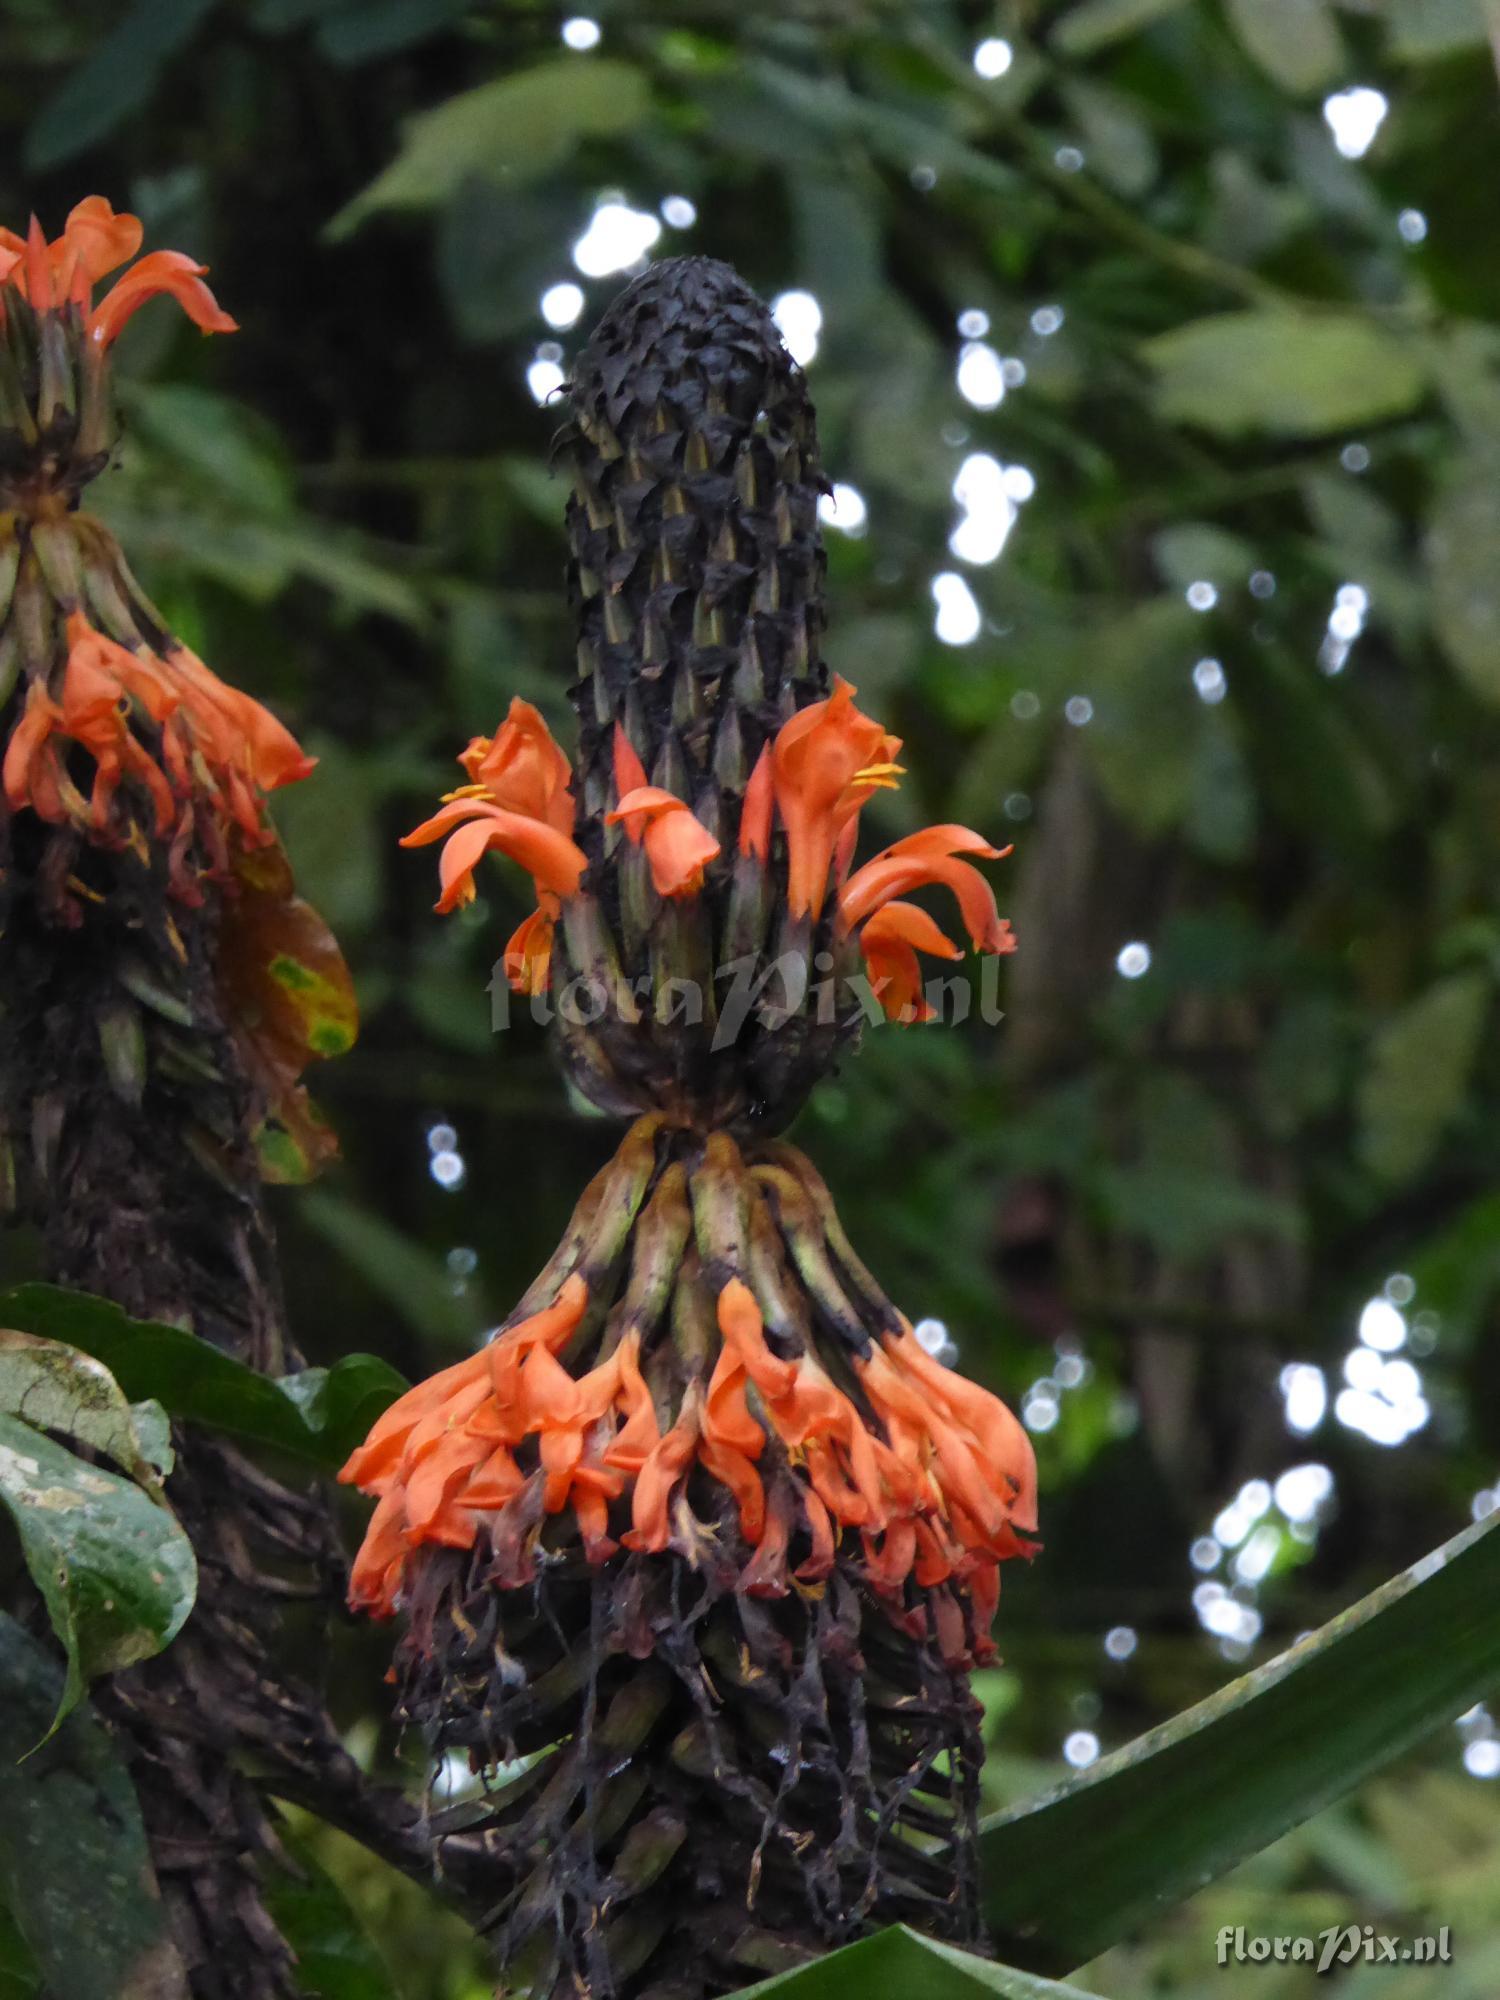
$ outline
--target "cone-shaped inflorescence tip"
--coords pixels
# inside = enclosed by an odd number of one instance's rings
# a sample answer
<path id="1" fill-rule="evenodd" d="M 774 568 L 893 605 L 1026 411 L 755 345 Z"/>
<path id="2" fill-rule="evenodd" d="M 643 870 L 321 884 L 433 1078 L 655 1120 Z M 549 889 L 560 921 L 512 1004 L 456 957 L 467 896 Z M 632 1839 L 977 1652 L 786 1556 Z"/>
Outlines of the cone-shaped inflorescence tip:
<path id="1" fill-rule="evenodd" d="M 465 1819 L 483 1824 L 497 1872 L 496 1930 L 509 1989 L 551 2000 L 698 2000 L 890 1920 L 977 1942 L 973 1849 L 978 1740 L 967 1672 L 989 1657 L 1001 1562 L 1035 1549 L 1035 1470 L 1026 1434 L 1001 1402 L 934 1361 L 851 1248 L 812 1164 L 775 1135 L 867 1020 L 930 1018 L 917 954 L 964 955 L 912 893 L 935 887 L 952 899 L 970 945 L 995 954 L 1012 943 L 979 864 L 1000 852 L 964 826 L 930 826 L 855 864 L 861 809 L 901 777 L 900 742 L 823 672 L 817 440 L 805 386 L 764 308 L 725 265 L 695 258 L 655 266 L 617 298 L 577 362 L 560 452 L 572 475 L 570 584 L 578 623 L 578 751 L 570 758 L 524 701 L 459 756 L 466 779 L 407 843 L 442 842 L 440 911 L 472 899 L 481 858 L 495 849 L 531 874 L 538 904 L 503 951 L 509 984 L 550 1006 L 568 1073 L 600 1107 L 638 1120 L 582 1201 L 557 1252 L 493 1342 L 395 1404 L 344 1471 L 379 1502 L 353 1575 L 356 1606 L 408 1618 L 397 1656 L 401 1714 L 485 1772 L 537 1760 Z"/>

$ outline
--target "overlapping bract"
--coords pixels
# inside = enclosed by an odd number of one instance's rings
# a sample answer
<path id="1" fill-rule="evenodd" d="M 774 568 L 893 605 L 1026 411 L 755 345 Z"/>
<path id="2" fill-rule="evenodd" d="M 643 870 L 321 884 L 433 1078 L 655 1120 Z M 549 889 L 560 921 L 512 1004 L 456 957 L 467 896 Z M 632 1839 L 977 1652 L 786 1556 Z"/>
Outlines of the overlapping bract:
<path id="1" fill-rule="evenodd" d="M 1035 1523 L 1035 1466 L 1026 1432 L 999 1400 L 931 1359 L 844 1242 L 825 1189 L 803 1156 L 774 1142 L 740 1151 L 724 1133 L 703 1139 L 645 1119 L 585 1196 L 560 1251 L 511 1322 L 488 1347 L 409 1392 L 380 1419 L 341 1477 L 380 1498 L 353 1573 L 353 1602 L 379 1616 L 395 1610 L 424 1545 L 489 1549 L 498 1586 L 520 1587 L 552 1553 L 578 1543 L 596 1566 L 624 1551 L 676 1555 L 694 1569 L 731 1570 L 734 1589 L 763 1598 L 822 1587 L 839 1561 L 863 1577 L 894 1618 L 917 1637 L 932 1633 L 951 1667 L 989 1659 L 1001 1561 L 1030 1552 Z"/>

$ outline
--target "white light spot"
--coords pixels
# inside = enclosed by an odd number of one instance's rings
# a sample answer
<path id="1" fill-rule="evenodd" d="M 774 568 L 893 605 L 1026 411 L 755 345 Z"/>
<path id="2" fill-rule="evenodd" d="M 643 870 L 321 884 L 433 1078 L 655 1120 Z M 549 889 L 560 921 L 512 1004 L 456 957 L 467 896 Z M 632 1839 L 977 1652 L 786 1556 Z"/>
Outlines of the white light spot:
<path id="1" fill-rule="evenodd" d="M 940 641 L 951 646 L 970 645 L 980 634 L 983 625 L 979 607 L 965 579 L 956 572 L 942 572 L 933 577 L 930 588 L 935 607 L 934 631 Z"/>
<path id="2" fill-rule="evenodd" d="M 836 483 L 831 494 L 821 496 L 818 505 L 819 518 L 826 524 L 853 538 L 861 537 L 866 530 L 868 514 L 867 504 L 858 489 L 848 483 Z"/>
<path id="3" fill-rule="evenodd" d="M 1132 980 L 1142 977 L 1149 969 L 1152 959 L 1151 949 L 1143 941 L 1131 941 L 1122 947 L 1115 958 L 1116 970 L 1122 977 Z"/>
<path id="4" fill-rule="evenodd" d="M 1016 692 L 1011 698 L 1009 705 L 1010 711 L 1016 719 L 1027 721 L 1036 719 L 1041 714 L 1041 701 L 1034 691 L 1022 689 Z"/>
<path id="5" fill-rule="evenodd" d="M 1024 504 L 1034 495 L 1036 488 L 1035 476 L 1028 467 L 1018 464 L 1003 467 L 1002 484 L 1007 497 L 1019 505 Z"/>
<path id="6" fill-rule="evenodd" d="M 579 52 L 591 50 L 598 45 L 601 39 L 601 29 L 598 22 L 588 17 L 573 17 L 564 21 L 561 28 L 561 38 L 569 49 Z"/>
<path id="7" fill-rule="evenodd" d="M 1368 469 L 1370 462 L 1370 454 L 1367 447 L 1361 443 L 1356 442 L 1345 445 L 1340 454 L 1340 462 L 1344 470 L 1356 475 L 1362 474 Z"/>
<path id="8" fill-rule="evenodd" d="M 1098 1736 L 1089 1730 L 1078 1730 L 1069 1734 L 1063 1745 L 1063 1755 L 1069 1765 L 1078 1769 L 1084 1768 L 1096 1761 L 1101 1750 Z"/>
<path id="9" fill-rule="evenodd" d="M 1064 711 L 1066 720 L 1075 727 L 1086 726 L 1093 716 L 1093 704 L 1087 696 L 1072 696 L 1065 702 Z"/>
<path id="10" fill-rule="evenodd" d="M 1105 1636 L 1103 1644 L 1107 1656 L 1113 1660 L 1122 1661 L 1131 1657 L 1138 1647 L 1137 1631 L 1126 1625 L 1119 1625 L 1109 1629 Z"/>
<path id="11" fill-rule="evenodd" d="M 1064 323 L 1064 312 L 1061 306 L 1054 304 L 1049 304 L 1037 308 L 1030 317 L 1031 330 L 1040 337 L 1047 338 L 1059 331 Z"/>
<path id="12" fill-rule="evenodd" d="M 1463 1752 L 1463 1763 L 1466 1770 L 1473 1777 L 1484 1780 L 1492 1780 L 1500 1776 L 1500 1740 L 1493 1738 L 1481 1738 L 1467 1744 Z"/>
<path id="13" fill-rule="evenodd" d="M 972 64 L 978 75 L 987 80 L 997 79 L 1008 72 L 1013 63 L 1013 50 L 1010 43 L 1000 38 L 987 38 L 979 43 L 973 51 Z"/>
<path id="14" fill-rule="evenodd" d="M 1366 1347 L 1385 1353 L 1396 1353 L 1406 1344 L 1407 1324 L 1404 1316 L 1387 1297 L 1377 1297 L 1368 1301 L 1361 1312 L 1358 1324 L 1359 1337 Z"/>
<path id="15" fill-rule="evenodd" d="M 1002 809 L 1006 818 L 1017 822 L 1029 819 L 1032 809 L 1031 799 L 1027 793 L 1017 791 L 1007 795 L 1003 803 Z"/>
<path id="16" fill-rule="evenodd" d="M 957 320 L 957 329 L 964 340 L 981 340 L 990 330 L 990 319 L 988 313 L 981 309 L 971 308 L 960 313 Z"/>
<path id="17" fill-rule="evenodd" d="M 615 199 L 600 203 L 584 233 L 573 246 L 572 255 L 576 268 L 587 277 L 600 277 L 628 269 L 644 257 L 660 238 L 662 224 L 655 215 L 633 209 L 624 201 Z"/>
<path id="18" fill-rule="evenodd" d="M 779 295 L 772 303 L 771 313 L 789 353 L 800 366 L 807 367 L 816 356 L 823 317 L 818 300 L 812 293 L 802 290 L 792 290 Z"/>
<path id="19" fill-rule="evenodd" d="M 938 177 L 935 169 L 929 164 L 918 164 L 911 169 L 909 176 L 910 185 L 919 192 L 929 192 L 936 186 Z"/>
<path id="20" fill-rule="evenodd" d="M 1350 1351 L 1345 1358 L 1342 1371 L 1345 1380 L 1352 1388 L 1370 1391 L 1378 1390 L 1384 1378 L 1384 1363 L 1377 1352 L 1368 1346 L 1360 1345 Z"/>
<path id="21" fill-rule="evenodd" d="M 1247 1584 L 1259 1583 L 1268 1573 L 1281 1546 L 1282 1534 L 1278 1527 L 1269 1524 L 1256 1529 L 1236 1555 L 1232 1566 L 1237 1580 Z"/>
<path id="22" fill-rule="evenodd" d="M 462 1157 L 456 1151 L 440 1151 L 433 1154 L 430 1164 L 431 1177 L 446 1191 L 456 1191 L 464 1182 L 466 1170 Z"/>
<path id="23" fill-rule="evenodd" d="M 1334 1476 L 1327 1466 L 1316 1461 L 1290 1468 L 1277 1477 L 1273 1491 L 1276 1507 L 1288 1521 L 1295 1523 L 1312 1522 L 1334 1492 Z"/>
<path id="24" fill-rule="evenodd" d="M 426 1136 L 430 1151 L 434 1153 L 454 1150 L 457 1145 L 458 1136 L 454 1126 L 445 1122 L 439 1122 L 430 1127 Z"/>
<path id="25" fill-rule="evenodd" d="M 1052 1373 L 1060 1388 L 1067 1389 L 1078 1387 L 1092 1375 L 1092 1365 L 1080 1354 L 1071 1352 L 1060 1352 Z"/>
<path id="26" fill-rule="evenodd" d="M 1218 1566 L 1223 1553 L 1221 1546 L 1213 1536 L 1203 1536 L 1195 1539 L 1189 1548 L 1189 1560 L 1193 1567 L 1200 1572 L 1210 1571 Z"/>
<path id="27" fill-rule="evenodd" d="M 994 562 L 1002 552 L 1017 516 L 1017 506 L 1006 490 L 1005 468 L 990 454 L 978 453 L 967 456 L 953 482 L 952 495 L 965 512 L 948 540 L 951 552 L 962 560 L 977 566 Z"/>
<path id="28" fill-rule="evenodd" d="M 1085 156 L 1077 146 L 1067 145 L 1057 149 L 1053 162 L 1060 171 L 1071 174 L 1081 171 L 1085 163 Z"/>
<path id="29" fill-rule="evenodd" d="M 457 1279 L 464 1279 L 472 1275 L 477 1268 L 479 1260 L 478 1252 L 471 1247 L 461 1246 L 450 1249 L 446 1258 L 446 1265 L 450 1274 Z"/>
<path id="30" fill-rule="evenodd" d="M 1406 1273 L 1399 1272 L 1389 1275 L 1382 1289 L 1387 1300 L 1398 1307 L 1403 1307 L 1409 1304 L 1415 1296 L 1416 1288 L 1414 1280 Z"/>
<path id="31" fill-rule="evenodd" d="M 1212 582 L 1200 579 L 1190 583 L 1184 593 L 1186 601 L 1193 610 L 1201 613 L 1212 609 L 1218 600 L 1218 590 Z"/>
<path id="32" fill-rule="evenodd" d="M 685 196 L 674 194 L 666 197 L 660 204 L 660 213 L 668 226 L 678 230 L 690 229 L 697 221 L 697 210 L 695 204 Z"/>
<path id="33" fill-rule="evenodd" d="M 1417 246 L 1424 241 L 1428 233 L 1427 219 L 1421 211 L 1414 208 L 1407 208 L 1400 212 L 1397 221 L 1397 229 L 1403 241 L 1411 246 Z"/>
<path id="34" fill-rule="evenodd" d="M 1002 362 L 1002 378 L 1006 389 L 1022 386 L 1028 378 L 1025 363 L 1017 357 L 1006 357 Z"/>
<path id="35" fill-rule="evenodd" d="M 537 358 L 526 370 L 526 380 L 534 399 L 539 405 L 544 404 L 562 387 L 565 380 L 564 371 L 555 360 Z"/>
<path id="36" fill-rule="evenodd" d="M 1251 595 L 1258 600 L 1266 600 L 1274 596 L 1276 589 L 1276 580 L 1273 573 L 1260 568 L 1250 575 L 1248 587 Z"/>
<path id="37" fill-rule="evenodd" d="M 1473 1496 L 1471 1503 L 1471 1518 L 1476 1522 L 1488 1518 L 1500 1504 L 1500 1497 L 1493 1489 L 1482 1489 Z"/>
<path id="38" fill-rule="evenodd" d="M 1330 95 L 1323 103 L 1323 114 L 1337 149 L 1346 159 L 1362 158 L 1372 144 L 1388 111 L 1388 101 L 1382 92 L 1366 86 L 1356 86 Z"/>
<path id="39" fill-rule="evenodd" d="M 917 1322 L 913 1328 L 913 1333 L 919 1345 L 931 1356 L 948 1364 L 957 1356 L 957 1349 L 949 1334 L 946 1324 L 939 1319 L 928 1317 Z"/>
<path id="40" fill-rule="evenodd" d="M 1224 699 L 1227 691 L 1227 679 L 1221 664 L 1217 659 L 1207 657 L 1197 661 L 1192 670 L 1193 684 L 1201 700 L 1210 705 L 1216 705 Z"/>
<path id="41" fill-rule="evenodd" d="M 1003 401 L 1006 387 L 1001 359 L 995 349 L 982 341 L 969 341 L 961 348 L 956 371 L 956 382 L 959 392 L 972 407 L 985 410 L 994 409 Z"/>
<path id="42" fill-rule="evenodd" d="M 579 286 L 570 281 L 556 284 L 543 293 L 540 300 L 541 314 L 549 325 L 561 331 L 574 325 L 582 312 L 585 302 L 585 294 Z"/>
<path id="43" fill-rule="evenodd" d="M 1022 1402 L 1021 1415 L 1026 1428 L 1037 1433 L 1046 1433 L 1056 1426 L 1060 1412 L 1060 1406 L 1053 1385 L 1045 1381 L 1031 1386 Z"/>

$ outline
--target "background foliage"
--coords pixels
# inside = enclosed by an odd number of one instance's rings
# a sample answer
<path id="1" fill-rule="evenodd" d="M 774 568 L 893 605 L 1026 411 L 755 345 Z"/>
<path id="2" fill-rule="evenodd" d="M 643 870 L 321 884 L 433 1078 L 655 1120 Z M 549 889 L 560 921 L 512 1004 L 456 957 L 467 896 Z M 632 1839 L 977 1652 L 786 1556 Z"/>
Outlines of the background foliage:
<path id="1" fill-rule="evenodd" d="M 1495 990 L 1500 964 L 1500 265 L 1491 253 L 1500 128 L 1484 0 L 1068 0 L 627 4 L 599 9 L 597 47 L 555 7 L 437 0 L 7 0 L 0 12 L 4 213 L 57 227 L 74 199 L 98 189 L 204 259 L 243 332 L 212 345 L 150 314 L 122 342 L 129 441 L 100 498 L 172 623 L 229 678 L 272 700 L 323 758 L 315 780 L 277 805 L 301 880 L 346 944 L 366 1014 L 360 1048 L 317 1080 L 346 1164 L 280 1208 L 292 1320 L 314 1363 L 371 1348 L 412 1377 L 462 1353 L 530 1279 L 611 1133 L 567 1104 L 530 1022 L 493 1034 L 486 980 L 523 900 L 498 868 L 464 919 L 434 921 L 431 859 L 393 846 L 451 780 L 453 752 L 519 691 L 564 724 L 570 648 L 546 391 L 622 277 L 584 275 L 602 201 L 657 222 L 652 249 L 727 256 L 765 295 L 814 294 L 822 321 L 809 375 L 841 504 L 830 538 L 831 660 L 908 740 L 907 789 L 878 809 L 882 834 L 949 817 L 1013 834 L 1005 1026 L 876 1032 L 799 1128 L 882 1281 L 1027 1412 L 1043 1463 L 1045 1558 L 1007 1588 L 1004 1668 L 984 1678 L 997 1733 L 992 1799 L 1012 1800 L 1209 1692 L 1495 1504 L 1500 1441 Z M 1450 1923 L 1461 1946 L 1450 1969 L 1368 1968 L 1359 1995 L 1492 1994 L 1499 1972 L 1500 1746 L 1485 1710 L 1078 1978 L 1101 1995 L 1292 1995 L 1301 1970 L 1212 1965 L 1220 1923 L 1277 1934 L 1364 1920 L 1408 1934 Z M 377 1924 L 405 2000 L 466 2000 L 488 1989 L 460 1934 L 339 1841 L 317 1851 Z M 382 1639 L 338 1631 L 326 1672 L 356 1742 L 383 1761 Z M 575 327 L 548 326 L 541 294 L 572 282 L 586 295 Z"/>

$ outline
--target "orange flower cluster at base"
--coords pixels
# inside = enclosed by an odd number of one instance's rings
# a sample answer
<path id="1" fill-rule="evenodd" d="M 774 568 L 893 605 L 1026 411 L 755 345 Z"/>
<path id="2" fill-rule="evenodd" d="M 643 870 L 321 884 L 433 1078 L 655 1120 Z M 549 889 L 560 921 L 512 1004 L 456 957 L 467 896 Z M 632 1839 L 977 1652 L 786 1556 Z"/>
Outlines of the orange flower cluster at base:
<path id="1" fill-rule="evenodd" d="M 49 824 L 75 824 L 94 838 L 123 845 L 130 836 L 114 827 L 113 806 L 123 781 L 136 780 L 150 800 L 154 830 L 162 838 L 191 829 L 193 804 L 200 804 L 200 830 L 233 826 L 244 846 L 264 845 L 274 838 L 265 820 L 264 795 L 306 776 L 314 766 L 291 735 L 261 704 L 218 679 L 191 650 L 178 644 L 157 655 L 143 645 L 134 651 L 96 630 L 78 610 L 66 618 L 66 650 L 57 695 L 50 694 L 44 673 L 30 681 L 23 710 L 0 763 L 0 787 L 11 810 L 30 809 Z M 75 744 L 88 752 L 95 765 L 91 789 L 85 798 L 69 769 L 69 751 Z M 173 886 L 190 901 L 197 895 L 187 874 L 174 865 Z M 227 865 L 220 837 L 219 866 Z"/>
<path id="2" fill-rule="evenodd" d="M 1034 1460 L 1025 1431 L 1001 1401 L 932 1360 L 845 1247 L 836 1224 L 813 1220 L 827 1193 L 802 1157 L 781 1146 L 763 1167 L 744 1162 L 723 1134 L 702 1142 L 667 1133 L 661 1143 L 688 1156 L 642 1174 L 628 1164 L 659 1143 L 656 1121 L 642 1120 L 583 1203 L 567 1240 L 576 1267 L 483 1350 L 407 1393 L 383 1415 L 339 1475 L 380 1500 L 353 1570 L 351 1603 L 380 1617 L 392 1614 L 424 1544 L 468 1549 L 484 1538 L 499 1587 L 518 1587 L 533 1578 L 539 1552 L 574 1545 L 596 1566 L 624 1551 L 677 1555 L 694 1567 L 732 1565 L 732 1587 L 753 1597 L 819 1590 L 837 1563 L 862 1575 L 900 1626 L 918 1638 L 931 1631 L 952 1667 L 989 1659 L 1001 1561 L 1032 1552 L 1036 1501 Z M 851 1332 L 827 1348 L 812 1300 L 796 1298 L 798 1252 L 810 1252 L 848 1288 L 833 1308 Z M 617 1229 L 621 1181 L 635 1173 L 631 1273 L 622 1291 L 609 1289 L 610 1256 L 588 1257 L 588 1229 Z M 697 1242 L 742 1206 L 749 1225 L 739 1250 L 703 1264 L 685 1244 L 687 1206 L 698 1215 Z"/>

